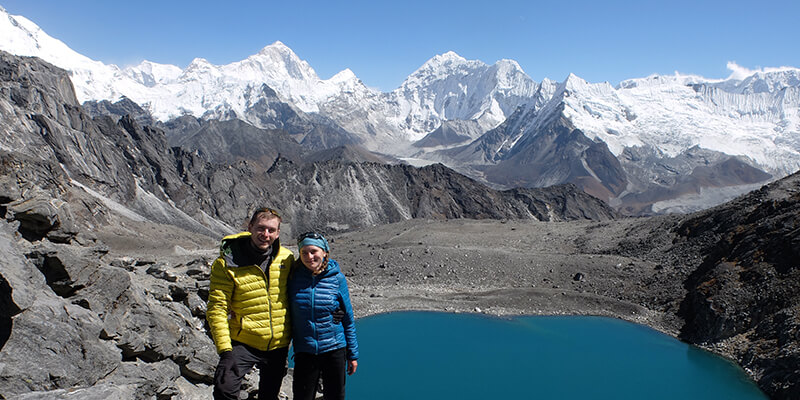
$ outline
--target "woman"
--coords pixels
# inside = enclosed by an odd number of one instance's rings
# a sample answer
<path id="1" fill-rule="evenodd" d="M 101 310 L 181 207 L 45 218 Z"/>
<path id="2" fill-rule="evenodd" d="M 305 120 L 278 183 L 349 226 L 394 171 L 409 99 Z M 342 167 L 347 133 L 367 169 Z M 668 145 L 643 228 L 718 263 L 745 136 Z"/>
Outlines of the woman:
<path id="1" fill-rule="evenodd" d="M 295 365 L 293 379 L 294 400 L 311 400 L 315 397 L 318 379 L 322 378 L 324 400 L 333 400 L 344 399 L 346 374 L 351 376 L 357 369 L 358 350 L 352 306 L 350 302 L 348 286 L 337 262 L 328 257 L 330 251 L 328 242 L 321 234 L 311 232 L 298 236 L 298 248 L 301 260 L 293 268 L 289 283 L 289 291 Z M 338 312 L 341 317 L 341 322 L 333 315 Z"/>

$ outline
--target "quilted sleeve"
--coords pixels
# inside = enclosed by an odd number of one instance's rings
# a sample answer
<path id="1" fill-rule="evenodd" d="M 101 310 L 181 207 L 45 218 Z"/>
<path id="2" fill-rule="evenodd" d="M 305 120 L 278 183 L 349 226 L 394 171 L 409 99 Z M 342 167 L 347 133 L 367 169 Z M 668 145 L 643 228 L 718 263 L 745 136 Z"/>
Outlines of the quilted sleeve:
<path id="1" fill-rule="evenodd" d="M 234 283 L 232 277 L 227 273 L 224 260 L 221 257 L 216 259 L 212 265 L 211 270 L 210 284 L 206 318 L 209 324 L 212 335 L 218 354 L 232 349 L 228 319 L 230 302 L 234 287 Z"/>
<path id="2" fill-rule="evenodd" d="M 342 325 L 344 330 L 346 342 L 347 354 L 347 360 L 355 360 L 359 358 L 359 352 L 356 334 L 355 321 L 354 314 L 350 299 L 349 292 L 345 276 L 341 273 L 338 274 L 339 282 L 339 296 L 341 304 L 344 306 L 345 315 L 342 319 Z"/>

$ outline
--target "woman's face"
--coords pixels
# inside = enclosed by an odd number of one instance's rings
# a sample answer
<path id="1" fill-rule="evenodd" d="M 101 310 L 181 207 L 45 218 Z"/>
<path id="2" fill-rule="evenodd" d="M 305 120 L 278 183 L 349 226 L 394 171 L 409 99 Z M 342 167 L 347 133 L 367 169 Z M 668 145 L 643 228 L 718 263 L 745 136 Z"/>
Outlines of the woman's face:
<path id="1" fill-rule="evenodd" d="M 303 263 L 309 270 L 313 271 L 317 271 L 321 266 L 327 254 L 323 249 L 317 246 L 311 245 L 305 245 L 300 250 L 300 256 Z"/>

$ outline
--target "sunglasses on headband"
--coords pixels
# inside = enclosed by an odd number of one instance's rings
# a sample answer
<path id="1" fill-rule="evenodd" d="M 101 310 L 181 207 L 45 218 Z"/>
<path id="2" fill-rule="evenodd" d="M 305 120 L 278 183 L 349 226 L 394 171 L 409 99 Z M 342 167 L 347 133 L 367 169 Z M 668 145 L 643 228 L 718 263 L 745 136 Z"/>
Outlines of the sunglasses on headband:
<path id="1" fill-rule="evenodd" d="M 306 238 L 317 239 L 325 239 L 323 235 L 313 231 L 311 232 L 307 232 L 302 234 L 297 237 L 297 242 L 299 242 Z"/>
<path id="2" fill-rule="evenodd" d="M 281 218 L 281 217 L 277 210 L 267 207 L 263 207 L 258 209 L 255 211 L 255 214 L 264 213 L 269 213 L 279 218 Z"/>

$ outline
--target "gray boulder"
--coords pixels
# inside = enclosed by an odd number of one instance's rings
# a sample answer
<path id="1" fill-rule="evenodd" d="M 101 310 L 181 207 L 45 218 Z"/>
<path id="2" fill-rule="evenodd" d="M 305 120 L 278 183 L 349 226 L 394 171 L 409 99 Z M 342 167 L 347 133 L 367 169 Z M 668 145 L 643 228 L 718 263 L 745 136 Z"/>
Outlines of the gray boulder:
<path id="1" fill-rule="evenodd" d="M 103 324 L 97 315 L 81 307 L 67 303 L 47 286 L 44 278 L 32 263 L 22 257 L 24 247 L 21 242 L 14 240 L 13 226 L 0 221 L 0 257 L 4 262 L 0 264 L 0 297 L 4 305 L 2 315 L 2 340 L 0 344 L 0 395 L 6 399 L 25 392 L 92 385 L 115 369 L 120 359 L 119 351 L 113 344 L 99 339 Z"/>

